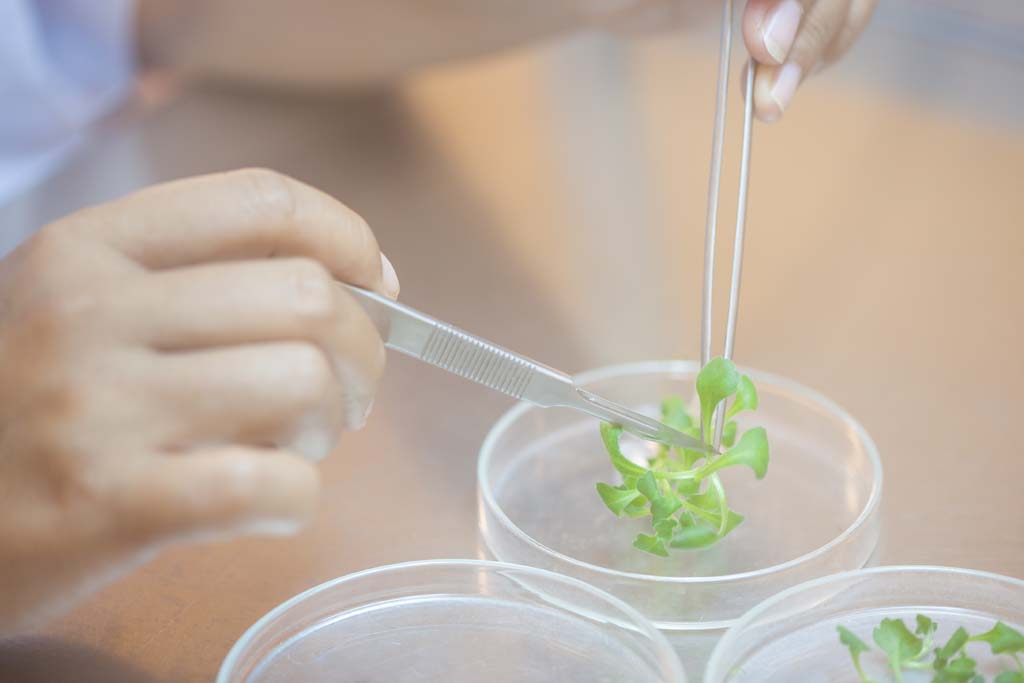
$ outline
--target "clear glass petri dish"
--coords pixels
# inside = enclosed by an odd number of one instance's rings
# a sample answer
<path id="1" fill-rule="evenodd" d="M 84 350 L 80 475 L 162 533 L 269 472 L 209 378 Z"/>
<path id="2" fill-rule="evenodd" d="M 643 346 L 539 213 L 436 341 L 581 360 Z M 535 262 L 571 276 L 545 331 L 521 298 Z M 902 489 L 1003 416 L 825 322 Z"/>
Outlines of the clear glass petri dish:
<path id="1" fill-rule="evenodd" d="M 816 392 L 784 378 L 745 369 L 759 389 L 760 409 L 740 415 L 740 429 L 759 424 L 767 428 L 772 459 L 767 477 L 759 483 L 745 468 L 723 473 L 731 506 L 746 516 L 746 521 L 719 544 L 705 550 L 676 552 L 667 560 L 633 549 L 632 541 L 650 522 L 615 518 L 595 493 L 595 483 L 619 481 L 600 442 L 597 421 L 569 410 L 543 410 L 522 403 L 504 415 L 487 435 L 480 454 L 478 472 L 479 529 L 482 555 L 499 560 L 542 568 L 578 578 L 629 603 L 668 634 L 691 672 L 704 661 L 721 633 L 749 609 L 779 591 L 817 577 L 865 566 L 876 546 L 879 530 L 878 511 L 882 488 L 882 469 L 877 449 L 865 430 L 841 408 Z M 682 361 L 658 361 L 619 365 L 581 374 L 577 381 L 586 388 L 656 417 L 661 398 L 672 394 L 692 398 L 698 363 Z M 650 448 L 649 443 L 623 440 L 624 450 Z"/>
<path id="2" fill-rule="evenodd" d="M 686 683 L 686 677 L 677 657 L 663 635 L 630 606 L 579 581 L 534 568 L 471 560 L 435 560 L 392 565 L 359 572 L 325 583 L 287 601 L 264 616 L 239 639 L 222 664 L 216 683 L 335 683 L 346 680 L 361 683 L 432 682 L 461 683 L 535 681 Z"/>
<path id="3" fill-rule="evenodd" d="M 965 569 L 917 566 L 890 566 L 853 571 L 818 579 L 780 593 L 751 610 L 729 630 L 714 650 L 705 674 L 704 683 L 859 683 L 847 649 L 838 640 L 836 626 L 846 626 L 873 648 L 860 659 L 867 673 L 880 682 L 889 680 L 885 658 L 872 642 L 872 631 L 883 618 L 902 618 L 912 630 L 916 615 L 923 614 L 939 624 L 934 640 L 943 644 L 961 625 L 974 635 L 989 630 L 997 620 L 1024 632 L 1024 581 L 999 575 Z M 970 644 L 967 651 L 978 663 L 978 671 L 990 681 L 999 672 L 1014 665 L 1011 659 L 993 656 L 985 643 Z M 904 683 L 930 683 L 933 671 L 905 672 Z"/>

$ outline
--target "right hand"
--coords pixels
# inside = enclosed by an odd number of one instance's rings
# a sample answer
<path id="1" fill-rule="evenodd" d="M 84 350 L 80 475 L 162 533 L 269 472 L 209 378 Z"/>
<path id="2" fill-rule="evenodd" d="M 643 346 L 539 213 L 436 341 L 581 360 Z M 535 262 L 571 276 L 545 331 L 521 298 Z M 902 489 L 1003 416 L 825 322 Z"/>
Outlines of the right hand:
<path id="1" fill-rule="evenodd" d="M 373 323 L 336 280 L 397 297 L 398 281 L 365 222 L 338 201 L 292 179 L 265 170 L 248 170 L 184 180 L 150 188 L 117 201 L 84 210 L 49 225 L 0 264 L 0 636 L 26 629 L 70 607 L 81 595 L 108 581 L 167 544 L 198 538 L 294 531 L 314 513 L 319 484 L 316 470 L 309 460 L 327 455 L 341 430 L 362 426 L 384 364 L 385 351 Z"/>

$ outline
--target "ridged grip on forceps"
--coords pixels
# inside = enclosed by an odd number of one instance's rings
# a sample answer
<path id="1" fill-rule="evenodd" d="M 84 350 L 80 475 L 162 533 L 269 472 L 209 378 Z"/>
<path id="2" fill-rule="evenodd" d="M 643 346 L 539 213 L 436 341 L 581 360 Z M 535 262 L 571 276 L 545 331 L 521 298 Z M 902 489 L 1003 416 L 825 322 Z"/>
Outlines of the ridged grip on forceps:
<path id="1" fill-rule="evenodd" d="M 533 373 L 533 366 L 515 355 L 500 348 L 483 342 L 447 325 L 437 323 L 425 343 L 420 357 L 423 361 L 518 399 L 522 399 Z"/>
<path id="2" fill-rule="evenodd" d="M 570 376 L 467 333 L 397 302 L 356 287 L 346 286 L 347 290 L 359 301 L 378 329 L 387 346 L 437 367 L 515 398 L 546 407 L 563 406 L 581 410 L 601 419 L 622 424 L 624 429 L 644 438 L 692 448 L 704 448 L 702 443 L 659 422 L 577 388 Z"/>
<path id="3" fill-rule="evenodd" d="M 465 378 L 520 400 L 527 400 L 543 406 L 566 405 L 574 389 L 572 378 L 565 374 L 462 331 L 457 328 L 397 302 L 391 301 L 375 293 L 351 286 L 345 287 L 361 303 L 376 325 L 388 347 Z"/>

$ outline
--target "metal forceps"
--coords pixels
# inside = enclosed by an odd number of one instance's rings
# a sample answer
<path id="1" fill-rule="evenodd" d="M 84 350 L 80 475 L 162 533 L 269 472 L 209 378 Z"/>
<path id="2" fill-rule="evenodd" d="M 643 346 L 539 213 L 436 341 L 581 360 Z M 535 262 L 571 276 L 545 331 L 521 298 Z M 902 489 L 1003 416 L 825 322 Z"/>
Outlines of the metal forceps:
<path id="1" fill-rule="evenodd" d="M 386 346 L 429 364 L 515 398 L 542 407 L 566 407 L 576 409 L 602 420 L 618 424 L 626 431 L 641 438 L 680 447 L 716 452 L 701 441 L 653 419 L 578 387 L 571 376 L 489 342 L 409 307 L 372 292 L 349 285 L 342 285 L 355 297 L 380 331 Z"/>
<path id="2" fill-rule="evenodd" d="M 733 28 L 733 0 L 724 0 L 721 31 L 715 116 L 708 195 L 705 241 L 701 329 L 701 367 L 711 360 L 713 288 L 721 171 L 728 100 L 728 89 Z M 730 288 L 729 304 L 723 358 L 731 359 L 734 348 L 747 209 L 753 116 L 755 63 L 751 58 L 747 66 L 745 88 L 745 104 L 738 198 Z M 724 405 L 720 405 L 716 414 L 714 442 L 717 450 L 721 443 Z"/>

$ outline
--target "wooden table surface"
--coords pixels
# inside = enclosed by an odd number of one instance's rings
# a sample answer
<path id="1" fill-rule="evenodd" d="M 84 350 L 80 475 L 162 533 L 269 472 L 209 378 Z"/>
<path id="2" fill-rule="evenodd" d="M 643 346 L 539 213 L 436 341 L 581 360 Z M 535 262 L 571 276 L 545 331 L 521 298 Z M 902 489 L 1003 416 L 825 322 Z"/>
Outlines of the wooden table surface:
<path id="1" fill-rule="evenodd" d="M 166 106 L 134 116 L 101 135 L 55 179 L 0 212 L 4 224 L 29 226 L 154 181 L 256 164 L 295 175 L 338 196 L 368 218 L 401 275 L 404 301 L 570 372 L 627 360 L 697 356 L 701 257 L 712 101 L 713 49 L 664 36 L 634 47 L 594 37 L 425 74 L 396 89 L 359 95 L 319 96 L 211 88 L 188 91 Z M 1024 128 L 895 89 L 875 89 L 868 79 L 832 77 L 810 83 L 782 124 L 756 128 L 746 260 L 736 358 L 746 365 L 790 377 L 830 396 L 863 422 L 880 447 L 886 475 L 879 563 L 958 565 L 1024 577 L 1024 450 L 1021 446 L 1024 314 Z M 369 425 L 323 464 L 324 498 L 317 522 L 305 532 L 288 540 L 251 540 L 168 552 L 40 633 L 0 645 L 0 681 L 133 683 L 212 680 L 230 645 L 263 613 L 295 593 L 351 571 L 397 561 L 476 556 L 475 465 L 481 438 L 510 401 L 432 369 L 393 356 Z M 386 501 L 396 488 L 404 492 L 401 508 Z M 725 183 L 735 179 L 735 164 L 729 163 Z"/>

